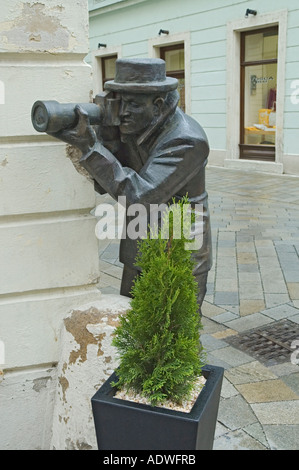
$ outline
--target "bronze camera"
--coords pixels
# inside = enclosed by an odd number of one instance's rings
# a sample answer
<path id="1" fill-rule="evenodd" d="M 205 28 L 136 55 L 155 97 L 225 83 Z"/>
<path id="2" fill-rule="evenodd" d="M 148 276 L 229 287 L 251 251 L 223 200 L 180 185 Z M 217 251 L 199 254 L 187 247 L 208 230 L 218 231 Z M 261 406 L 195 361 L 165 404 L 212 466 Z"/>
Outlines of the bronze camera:
<path id="1" fill-rule="evenodd" d="M 60 103 L 54 100 L 48 101 L 36 101 L 32 107 L 31 116 L 32 123 L 36 131 L 49 133 L 49 134 L 57 132 L 61 130 L 76 127 L 78 120 L 78 116 L 75 110 L 78 103 Z M 106 126 L 117 126 L 120 124 L 119 117 L 119 108 L 120 100 L 114 96 L 113 92 L 104 92 L 99 94 L 94 98 L 93 103 L 80 103 L 80 106 L 87 112 L 89 119 L 91 125 L 97 125 L 102 124 Z"/>

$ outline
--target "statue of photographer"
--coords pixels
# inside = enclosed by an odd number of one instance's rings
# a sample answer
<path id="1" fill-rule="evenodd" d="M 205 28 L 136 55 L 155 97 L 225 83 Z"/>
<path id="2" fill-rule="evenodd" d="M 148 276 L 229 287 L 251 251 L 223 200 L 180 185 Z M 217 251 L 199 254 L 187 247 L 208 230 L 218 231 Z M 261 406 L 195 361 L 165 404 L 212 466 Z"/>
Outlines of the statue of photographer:
<path id="1" fill-rule="evenodd" d="M 206 135 L 200 125 L 193 119 L 182 112 L 177 106 L 178 101 L 177 80 L 166 76 L 164 60 L 159 59 L 119 59 L 116 63 L 116 75 L 114 80 L 105 83 L 105 89 L 113 95 L 119 106 L 117 125 L 110 125 L 102 118 L 95 127 L 90 113 L 82 106 L 76 105 L 77 125 L 56 131 L 46 130 L 49 134 L 82 150 L 81 164 L 95 181 L 95 189 L 101 194 L 108 193 L 116 200 L 125 195 L 127 207 L 135 203 L 142 204 L 148 208 L 150 204 L 166 204 L 187 195 L 191 203 L 203 205 L 203 242 L 201 248 L 192 254 L 196 263 L 194 273 L 199 286 L 198 303 L 200 308 L 206 291 L 207 274 L 211 266 L 211 245 L 210 226 L 207 196 L 205 188 L 205 168 L 209 151 Z M 127 237 L 120 242 L 120 260 L 124 265 L 121 291 L 122 295 L 129 296 L 133 281 L 138 272 L 135 262 L 137 251 L 137 241 Z"/>

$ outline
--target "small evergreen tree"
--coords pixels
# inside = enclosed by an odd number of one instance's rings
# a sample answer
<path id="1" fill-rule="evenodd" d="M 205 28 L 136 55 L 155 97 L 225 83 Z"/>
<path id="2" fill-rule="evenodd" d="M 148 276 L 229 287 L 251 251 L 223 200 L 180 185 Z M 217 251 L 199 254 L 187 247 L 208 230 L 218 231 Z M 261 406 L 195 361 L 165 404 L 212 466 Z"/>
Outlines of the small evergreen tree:
<path id="1" fill-rule="evenodd" d="M 132 291 L 131 309 L 120 320 L 113 342 L 119 352 L 120 364 L 117 373 L 119 381 L 115 384 L 118 388 L 132 389 L 148 398 L 152 405 L 161 404 L 168 398 L 180 404 L 187 397 L 201 371 L 203 360 L 202 348 L 200 342 L 200 331 L 201 325 L 197 302 L 197 285 L 192 273 L 193 265 L 190 251 L 185 249 L 186 224 L 191 225 L 190 217 L 186 218 L 183 208 L 189 199 L 185 198 L 179 203 L 173 204 L 162 220 L 162 227 L 158 230 L 149 232 L 147 238 L 139 243 L 139 256 L 136 263 L 142 270 L 141 275 L 136 279 Z M 180 237 L 175 239 L 174 235 L 179 224 Z M 170 234 L 165 237 L 165 229 Z"/>

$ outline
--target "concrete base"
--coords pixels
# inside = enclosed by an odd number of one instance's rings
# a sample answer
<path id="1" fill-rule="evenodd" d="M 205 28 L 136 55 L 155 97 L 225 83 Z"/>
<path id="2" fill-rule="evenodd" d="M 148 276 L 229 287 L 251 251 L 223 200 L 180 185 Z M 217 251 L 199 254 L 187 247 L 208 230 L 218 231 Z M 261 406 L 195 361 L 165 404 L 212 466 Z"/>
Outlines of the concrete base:
<path id="1" fill-rule="evenodd" d="M 111 374 L 117 366 L 117 361 L 115 355 L 115 348 L 111 346 L 112 336 L 120 314 L 124 314 L 130 306 L 130 299 L 119 295 L 101 295 L 98 300 L 79 307 L 68 314 L 64 320 L 61 333 L 61 350 L 57 373 L 57 383 L 54 410 L 51 449 L 60 450 L 96 450 L 97 446 L 91 407 L 91 398 L 99 387 Z"/>

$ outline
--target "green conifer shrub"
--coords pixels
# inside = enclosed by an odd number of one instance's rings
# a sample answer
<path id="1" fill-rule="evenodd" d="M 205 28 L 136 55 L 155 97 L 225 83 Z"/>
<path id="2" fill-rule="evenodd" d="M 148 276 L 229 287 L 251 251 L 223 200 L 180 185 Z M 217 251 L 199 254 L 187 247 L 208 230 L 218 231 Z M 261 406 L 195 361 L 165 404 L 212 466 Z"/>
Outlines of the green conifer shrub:
<path id="1" fill-rule="evenodd" d="M 119 388 L 132 389 L 148 398 L 152 405 L 161 404 L 168 399 L 178 403 L 188 396 L 197 377 L 201 375 L 204 357 L 200 341 L 201 324 L 197 302 L 197 285 L 192 273 L 193 267 L 190 250 L 185 250 L 186 233 L 190 232 L 191 220 L 182 209 L 189 199 L 185 198 L 179 203 L 171 205 L 171 210 L 164 214 L 162 226 L 159 230 L 149 232 L 147 238 L 139 243 L 139 256 L 136 263 L 142 270 L 141 275 L 136 279 L 132 291 L 131 309 L 121 317 L 119 325 L 116 329 L 113 344 L 117 348 L 120 360 L 120 364 L 117 371 L 118 381 L 115 385 Z M 175 234 L 179 225 L 180 237 L 175 238 Z"/>

